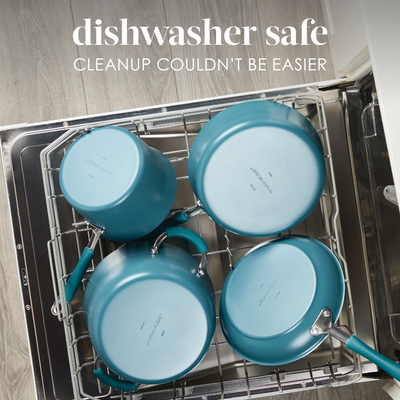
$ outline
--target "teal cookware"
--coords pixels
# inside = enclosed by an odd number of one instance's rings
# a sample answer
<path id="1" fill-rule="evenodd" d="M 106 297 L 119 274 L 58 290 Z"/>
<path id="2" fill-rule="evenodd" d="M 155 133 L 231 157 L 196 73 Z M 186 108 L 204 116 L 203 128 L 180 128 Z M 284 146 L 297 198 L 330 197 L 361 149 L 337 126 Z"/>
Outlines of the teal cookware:
<path id="1" fill-rule="evenodd" d="M 339 316 L 344 301 L 345 287 L 343 274 L 339 263 L 333 253 L 322 243 L 312 238 L 299 236 L 287 236 L 262 243 L 247 253 L 239 260 L 231 271 L 223 287 L 220 305 L 220 319 L 223 332 L 228 342 L 235 351 L 245 359 L 264 365 L 279 365 L 293 362 L 307 355 L 314 349 L 330 334 L 346 344 L 348 348 L 360 354 L 375 363 L 395 378 L 400 380 L 400 366 L 375 351 L 353 335 L 349 335 L 334 325 Z"/>
<path id="2" fill-rule="evenodd" d="M 88 246 L 84 250 L 80 261 L 73 274 L 68 281 L 65 289 L 67 302 L 71 301 L 72 297 L 80 283 L 93 257 L 95 246 L 100 235 L 115 241 L 125 241 L 137 239 L 149 233 L 161 223 L 171 209 L 176 193 L 176 178 L 174 170 L 167 157 L 157 150 L 148 146 L 128 130 L 118 127 L 110 126 L 94 129 L 78 138 L 67 151 L 61 163 L 59 179 L 62 192 L 69 204 L 85 218 L 94 229 L 94 234 Z"/>
<path id="3" fill-rule="evenodd" d="M 267 101 L 250 101 L 229 107 L 215 116 L 205 125 L 196 138 L 191 149 L 188 165 L 190 184 L 202 207 L 216 223 L 233 232 L 247 236 L 267 236 L 285 231 L 296 225 L 310 213 L 320 198 L 325 183 L 325 167 L 321 143 L 316 131 L 310 122 L 299 112 L 285 105 Z"/>
<path id="4" fill-rule="evenodd" d="M 174 170 L 167 157 L 157 150 L 148 146 L 128 130 L 117 127 L 104 127 L 94 129 L 83 135 L 74 142 L 67 151 L 62 161 L 60 169 L 60 184 L 62 192 L 69 204 L 94 226 L 102 230 L 105 238 L 117 241 L 125 241 L 139 238 L 147 234 L 159 225 L 167 215 L 174 201 L 176 190 L 176 178 Z"/>
<path id="5" fill-rule="evenodd" d="M 334 322 L 338 318 L 344 299 L 344 281 L 341 267 L 332 252 L 324 245 L 318 241 L 307 237 L 291 236 L 269 241 L 257 246 L 240 258 L 226 279 L 222 293 L 220 305 L 220 316 L 222 328 L 227 340 L 235 351 L 243 357 L 258 364 L 271 365 L 278 365 L 294 361 L 309 353 L 323 341 L 324 337 L 314 337 L 308 331 L 323 308 L 328 307 L 332 310 Z"/>
<path id="6" fill-rule="evenodd" d="M 83 299 L 83 314 L 93 347 L 104 364 L 124 380 L 117 379 L 106 373 L 97 360 L 94 373 L 99 379 L 113 387 L 123 390 L 136 390 L 137 384 L 160 383 L 172 381 L 184 375 L 196 366 L 204 356 L 210 346 L 215 327 L 215 313 L 212 284 L 205 270 L 207 246 L 203 240 L 193 232 L 183 228 L 169 228 L 153 245 L 149 243 L 135 243 L 127 244 L 105 258 L 96 268 L 89 280 Z M 187 252 L 171 244 L 161 243 L 168 237 L 180 237 L 191 241 L 202 255 L 200 263 Z"/>

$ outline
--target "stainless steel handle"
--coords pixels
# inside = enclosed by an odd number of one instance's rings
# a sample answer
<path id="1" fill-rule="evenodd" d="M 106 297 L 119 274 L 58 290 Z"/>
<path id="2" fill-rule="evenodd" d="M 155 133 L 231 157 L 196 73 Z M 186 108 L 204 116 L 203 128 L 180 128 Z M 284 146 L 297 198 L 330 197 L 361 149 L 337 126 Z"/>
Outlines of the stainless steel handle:
<path id="1" fill-rule="evenodd" d="M 202 238 L 193 232 L 187 229 L 179 227 L 172 227 L 174 228 L 169 228 L 158 237 L 155 242 L 151 250 L 151 254 L 155 255 L 159 254 L 159 250 L 160 246 L 164 240 L 168 237 L 180 237 L 188 240 L 194 244 L 201 253 L 201 259 L 200 263 L 198 267 L 198 276 L 202 277 L 205 276 L 205 268 L 207 261 L 207 253 L 208 249 L 206 244 Z"/>

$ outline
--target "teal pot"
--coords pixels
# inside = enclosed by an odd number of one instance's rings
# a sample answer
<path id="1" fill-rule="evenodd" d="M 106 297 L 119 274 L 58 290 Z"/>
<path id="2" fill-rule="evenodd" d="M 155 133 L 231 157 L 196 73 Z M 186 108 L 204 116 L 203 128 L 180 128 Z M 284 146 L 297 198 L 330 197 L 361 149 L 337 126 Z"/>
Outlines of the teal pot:
<path id="1" fill-rule="evenodd" d="M 345 289 L 344 277 L 340 265 L 333 253 L 322 243 L 312 238 L 299 236 L 291 236 L 275 239 L 261 244 L 250 251 L 241 258 L 230 273 L 223 287 L 220 305 L 220 319 L 223 332 L 228 342 L 235 351 L 245 359 L 264 365 L 278 365 L 290 363 L 307 355 L 321 343 L 329 334 L 345 344 L 347 348 L 356 352 L 373 362 L 398 380 L 400 379 L 400 366 L 369 347 L 355 336 L 341 330 L 334 325 L 339 316 L 344 301 Z"/>
<path id="2" fill-rule="evenodd" d="M 188 164 L 190 183 L 203 208 L 216 223 L 233 232 L 247 236 L 267 236 L 285 231 L 296 225 L 310 213 L 320 198 L 325 183 L 325 167 L 321 143 L 316 131 L 310 122 L 299 112 L 285 105 L 267 101 L 250 101 L 227 108 L 212 118 L 199 133 L 192 146 Z"/>
<path id="3" fill-rule="evenodd" d="M 142 237 L 147 234 L 159 225 L 167 215 L 171 208 L 176 194 L 176 178 L 174 170 L 168 159 L 159 151 L 146 145 L 143 141 L 127 130 L 111 126 L 94 129 L 84 134 L 73 143 L 67 151 L 61 163 L 59 179 L 62 192 L 69 204 L 93 225 L 101 230 L 104 237 L 117 241 L 127 241 Z"/>
<path id="4" fill-rule="evenodd" d="M 338 318 L 344 299 L 344 281 L 341 268 L 336 258 L 330 250 L 319 241 L 307 237 L 291 236 L 268 241 L 256 247 L 244 255 L 235 265 L 224 284 L 220 305 L 220 316 L 223 332 L 228 342 L 235 351 L 246 359 L 262 365 L 279 365 L 294 361 L 308 354 L 324 340 L 323 336 L 315 337 L 310 334 L 310 328 L 322 309 L 327 306 L 332 310 L 334 322 Z"/>
<path id="5" fill-rule="evenodd" d="M 152 384 L 170 382 L 183 376 L 197 365 L 205 355 L 211 343 L 215 327 L 215 312 L 212 283 L 204 269 L 207 247 L 203 240 L 193 232 L 183 228 L 171 228 L 159 238 L 154 246 L 150 243 L 142 243 L 128 244 L 109 255 L 99 264 L 91 276 L 85 292 L 83 302 L 84 318 L 94 349 L 104 364 L 125 380 L 119 380 L 107 375 L 101 367 L 97 364 L 94 372 L 98 378 L 111 386 L 124 390 L 134 390 L 137 384 Z M 203 253 L 201 262 L 182 249 L 169 244 L 161 243 L 166 237 L 181 237 L 187 239 L 196 245 L 199 252 Z"/>

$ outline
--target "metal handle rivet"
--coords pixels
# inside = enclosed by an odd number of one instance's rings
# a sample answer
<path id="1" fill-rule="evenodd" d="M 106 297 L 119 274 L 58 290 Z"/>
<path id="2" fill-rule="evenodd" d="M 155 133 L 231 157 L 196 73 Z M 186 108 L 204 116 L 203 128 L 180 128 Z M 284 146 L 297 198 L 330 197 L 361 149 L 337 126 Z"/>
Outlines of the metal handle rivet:
<path id="1" fill-rule="evenodd" d="M 22 245 L 20 244 L 19 244 L 16 246 L 18 250 L 21 250 L 22 249 Z"/>
<path id="2" fill-rule="evenodd" d="M 323 316 L 327 318 L 331 316 L 329 315 L 331 315 L 329 310 L 326 310 L 323 312 Z"/>
<path id="3" fill-rule="evenodd" d="M 168 112 L 167 111 L 167 109 L 168 108 L 164 107 L 160 110 L 164 113 Z"/>
<path id="4" fill-rule="evenodd" d="M 29 311 L 31 310 L 31 306 L 30 305 L 26 305 L 25 308 L 28 312 Z"/>
<path id="5" fill-rule="evenodd" d="M 69 125 L 70 124 L 66 121 L 64 122 L 63 123 L 64 128 L 65 127 Z"/>
<path id="6" fill-rule="evenodd" d="M 311 332 L 313 336 L 314 335 L 318 335 L 319 332 L 318 328 L 314 327 L 316 328 L 313 328 Z"/>

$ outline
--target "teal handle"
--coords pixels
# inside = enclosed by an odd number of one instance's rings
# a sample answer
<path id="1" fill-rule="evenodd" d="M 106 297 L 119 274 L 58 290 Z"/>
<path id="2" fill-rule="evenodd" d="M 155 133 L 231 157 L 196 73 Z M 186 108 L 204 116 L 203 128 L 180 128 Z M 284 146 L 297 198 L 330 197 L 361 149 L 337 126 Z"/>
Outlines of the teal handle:
<path id="1" fill-rule="evenodd" d="M 172 227 L 165 230 L 166 234 L 168 238 L 177 237 L 183 238 L 189 241 L 194 244 L 200 253 L 204 253 L 208 251 L 208 248 L 204 240 L 198 235 L 192 231 L 181 227 Z"/>
<path id="2" fill-rule="evenodd" d="M 380 367 L 381 369 L 385 371 L 389 374 L 395 379 L 400 381 L 400 365 L 380 354 L 353 335 L 349 339 L 346 344 L 346 347 L 350 349 L 363 356 Z"/>
<path id="3" fill-rule="evenodd" d="M 129 381 L 123 380 L 118 379 L 108 374 L 100 367 L 100 368 L 93 371 L 94 375 L 102 382 L 109 386 L 126 392 L 133 391 L 137 390 L 137 385 L 134 383 Z"/>
<path id="4" fill-rule="evenodd" d="M 181 211 L 167 218 L 156 228 L 148 234 L 145 236 L 134 241 L 142 241 L 151 240 L 158 237 L 161 234 L 166 231 L 167 228 L 172 227 L 183 224 L 189 220 L 189 217 L 183 212 Z"/>
<path id="5" fill-rule="evenodd" d="M 70 302 L 75 295 L 88 268 L 94 256 L 94 251 L 86 246 L 76 267 L 65 286 L 66 302 Z"/>
<path id="6" fill-rule="evenodd" d="M 185 213 L 181 211 L 174 214 L 168 218 L 166 218 L 160 226 L 166 228 L 171 227 L 182 224 L 186 222 L 188 222 L 189 218 L 186 213 Z M 165 229 L 162 230 L 165 231 Z"/>

